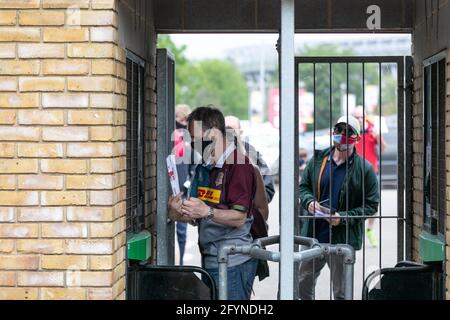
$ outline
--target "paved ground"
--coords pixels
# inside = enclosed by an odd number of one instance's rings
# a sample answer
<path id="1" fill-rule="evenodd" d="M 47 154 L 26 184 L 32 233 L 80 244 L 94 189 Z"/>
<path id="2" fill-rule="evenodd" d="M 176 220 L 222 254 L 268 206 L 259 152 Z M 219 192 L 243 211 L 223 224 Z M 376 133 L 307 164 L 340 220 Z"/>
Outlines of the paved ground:
<path id="1" fill-rule="evenodd" d="M 370 247 L 367 241 L 364 249 L 357 252 L 355 271 L 354 298 L 360 300 L 363 280 L 369 273 L 381 266 L 383 267 L 394 266 L 397 260 L 397 234 L 396 219 L 388 218 L 381 221 L 381 247 L 374 248 Z M 270 272 L 270 277 L 260 282 L 256 278 L 254 286 L 255 296 L 251 299 L 261 299 L 270 300 L 277 299 L 278 285 L 278 264 L 269 262 Z M 189 225 L 188 231 L 186 251 L 184 259 L 186 265 L 200 266 L 200 256 L 197 244 L 197 229 Z M 382 203 L 381 212 L 383 217 L 396 215 L 397 194 L 395 190 L 382 190 Z M 330 277 L 328 268 L 324 267 L 320 276 L 316 288 L 316 299 L 330 299 Z M 278 187 L 277 192 L 270 206 L 269 225 L 269 235 L 274 235 L 279 234 L 279 226 Z M 375 223 L 375 230 L 379 239 L 380 221 L 378 218 Z M 272 246 L 267 249 L 274 251 L 278 251 L 278 246 Z"/>

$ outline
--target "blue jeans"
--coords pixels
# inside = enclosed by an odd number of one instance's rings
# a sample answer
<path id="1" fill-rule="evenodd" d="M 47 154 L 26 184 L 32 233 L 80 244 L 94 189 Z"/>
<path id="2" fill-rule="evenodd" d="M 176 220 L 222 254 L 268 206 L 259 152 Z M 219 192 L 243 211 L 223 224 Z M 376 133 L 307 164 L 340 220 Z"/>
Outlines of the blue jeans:
<path id="1" fill-rule="evenodd" d="M 250 296 L 253 286 L 254 279 L 256 275 L 257 265 L 258 260 L 255 259 L 251 259 L 246 262 L 240 265 L 234 266 L 228 268 L 227 278 L 228 296 L 228 300 L 249 300 Z M 217 268 L 212 269 L 206 269 L 210 274 L 213 278 L 216 285 L 218 291 L 219 277 L 219 273 Z"/>
<path id="2" fill-rule="evenodd" d="M 183 265 L 183 258 L 185 250 L 186 241 L 187 235 L 187 223 L 183 222 L 176 222 L 176 228 L 178 244 L 179 248 L 180 258 L 180 265 Z"/>

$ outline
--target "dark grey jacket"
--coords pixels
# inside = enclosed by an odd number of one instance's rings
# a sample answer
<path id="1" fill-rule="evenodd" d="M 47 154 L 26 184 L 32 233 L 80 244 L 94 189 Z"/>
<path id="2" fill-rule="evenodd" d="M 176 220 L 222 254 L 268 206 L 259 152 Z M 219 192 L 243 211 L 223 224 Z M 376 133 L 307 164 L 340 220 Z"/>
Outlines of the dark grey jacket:
<path id="1" fill-rule="evenodd" d="M 249 157 L 259 168 L 264 181 L 265 189 L 267 197 L 269 204 L 273 198 L 275 193 L 274 182 L 273 177 L 267 164 L 263 159 L 261 154 L 251 145 L 247 141 L 242 141 L 246 152 Z"/>

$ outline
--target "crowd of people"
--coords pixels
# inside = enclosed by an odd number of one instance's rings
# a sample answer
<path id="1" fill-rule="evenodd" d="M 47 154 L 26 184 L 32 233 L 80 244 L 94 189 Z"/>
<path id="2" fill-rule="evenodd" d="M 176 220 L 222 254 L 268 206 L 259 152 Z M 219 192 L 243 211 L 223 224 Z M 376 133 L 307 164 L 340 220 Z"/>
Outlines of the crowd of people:
<path id="1" fill-rule="evenodd" d="M 168 208 L 170 219 L 176 221 L 180 261 L 182 266 L 186 242 L 186 223 L 198 226 L 198 242 L 203 268 L 209 272 L 218 286 L 219 278 L 217 255 L 219 248 L 227 244 L 248 245 L 256 238 L 267 236 L 268 203 L 272 200 L 275 193 L 273 178 L 260 153 L 246 141 L 242 139 L 242 131 L 239 119 L 233 116 L 224 117 L 221 111 L 212 105 L 197 108 L 192 111 L 185 104 L 176 107 L 175 155 L 179 160 L 177 166 L 181 193 L 170 197 Z M 357 107 L 351 115 L 343 115 L 333 126 L 333 145 L 324 150 L 317 150 L 309 159 L 306 149 L 299 149 L 299 170 L 301 177 L 299 187 L 300 201 L 305 218 L 301 220 L 299 235 L 316 238 L 320 243 L 342 244 L 347 243 L 357 250 L 361 250 L 364 234 L 372 246 L 377 245 L 372 218 L 365 229 L 365 219 L 377 213 L 379 202 L 379 186 L 377 146 L 383 151 L 386 147 L 382 136 L 376 129 L 362 107 Z M 228 267 L 228 300 L 250 300 L 254 280 L 257 274 L 260 280 L 268 275 L 267 263 L 241 254 L 229 255 Z M 326 264 L 330 267 L 334 299 L 344 299 L 345 278 L 343 274 L 343 264 L 338 255 L 301 262 L 298 272 L 300 299 L 314 299 L 314 287 L 321 270 Z"/>

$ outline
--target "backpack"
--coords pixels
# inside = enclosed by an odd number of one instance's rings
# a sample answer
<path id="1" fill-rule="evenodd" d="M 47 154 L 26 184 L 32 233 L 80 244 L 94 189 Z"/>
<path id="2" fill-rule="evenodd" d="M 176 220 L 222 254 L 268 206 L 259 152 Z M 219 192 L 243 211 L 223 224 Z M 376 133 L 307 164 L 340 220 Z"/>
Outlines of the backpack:
<path id="1" fill-rule="evenodd" d="M 251 226 L 250 232 L 254 240 L 260 238 L 268 236 L 268 225 L 265 220 L 262 214 L 255 206 L 255 196 L 253 196 L 252 206 L 249 212 L 249 216 L 253 216 L 253 222 Z M 269 268 L 267 260 L 258 260 L 258 263 L 256 273 L 260 281 L 261 281 L 270 275 Z M 254 173 L 254 185 L 253 194 L 256 195 L 258 181 L 263 181 L 258 179 L 257 178 L 256 174 L 260 174 L 259 171 Z M 224 181 L 228 180 L 227 179 L 228 169 L 224 169 Z M 225 188 L 225 182 L 222 187 Z"/>
<path id="2" fill-rule="evenodd" d="M 260 173 L 258 169 L 254 166 L 254 173 L 255 171 L 254 180 L 254 185 L 255 187 L 253 193 L 255 194 L 252 205 L 251 212 L 251 216 L 253 216 L 254 220 L 251 227 L 250 231 L 253 239 L 256 239 L 268 236 L 268 226 L 262 214 L 258 209 L 255 204 L 256 198 L 256 192 L 258 192 L 258 187 L 264 194 L 263 196 L 267 204 L 267 200 L 264 186 L 264 182 Z M 259 176 L 260 179 L 258 179 L 258 174 Z"/>

